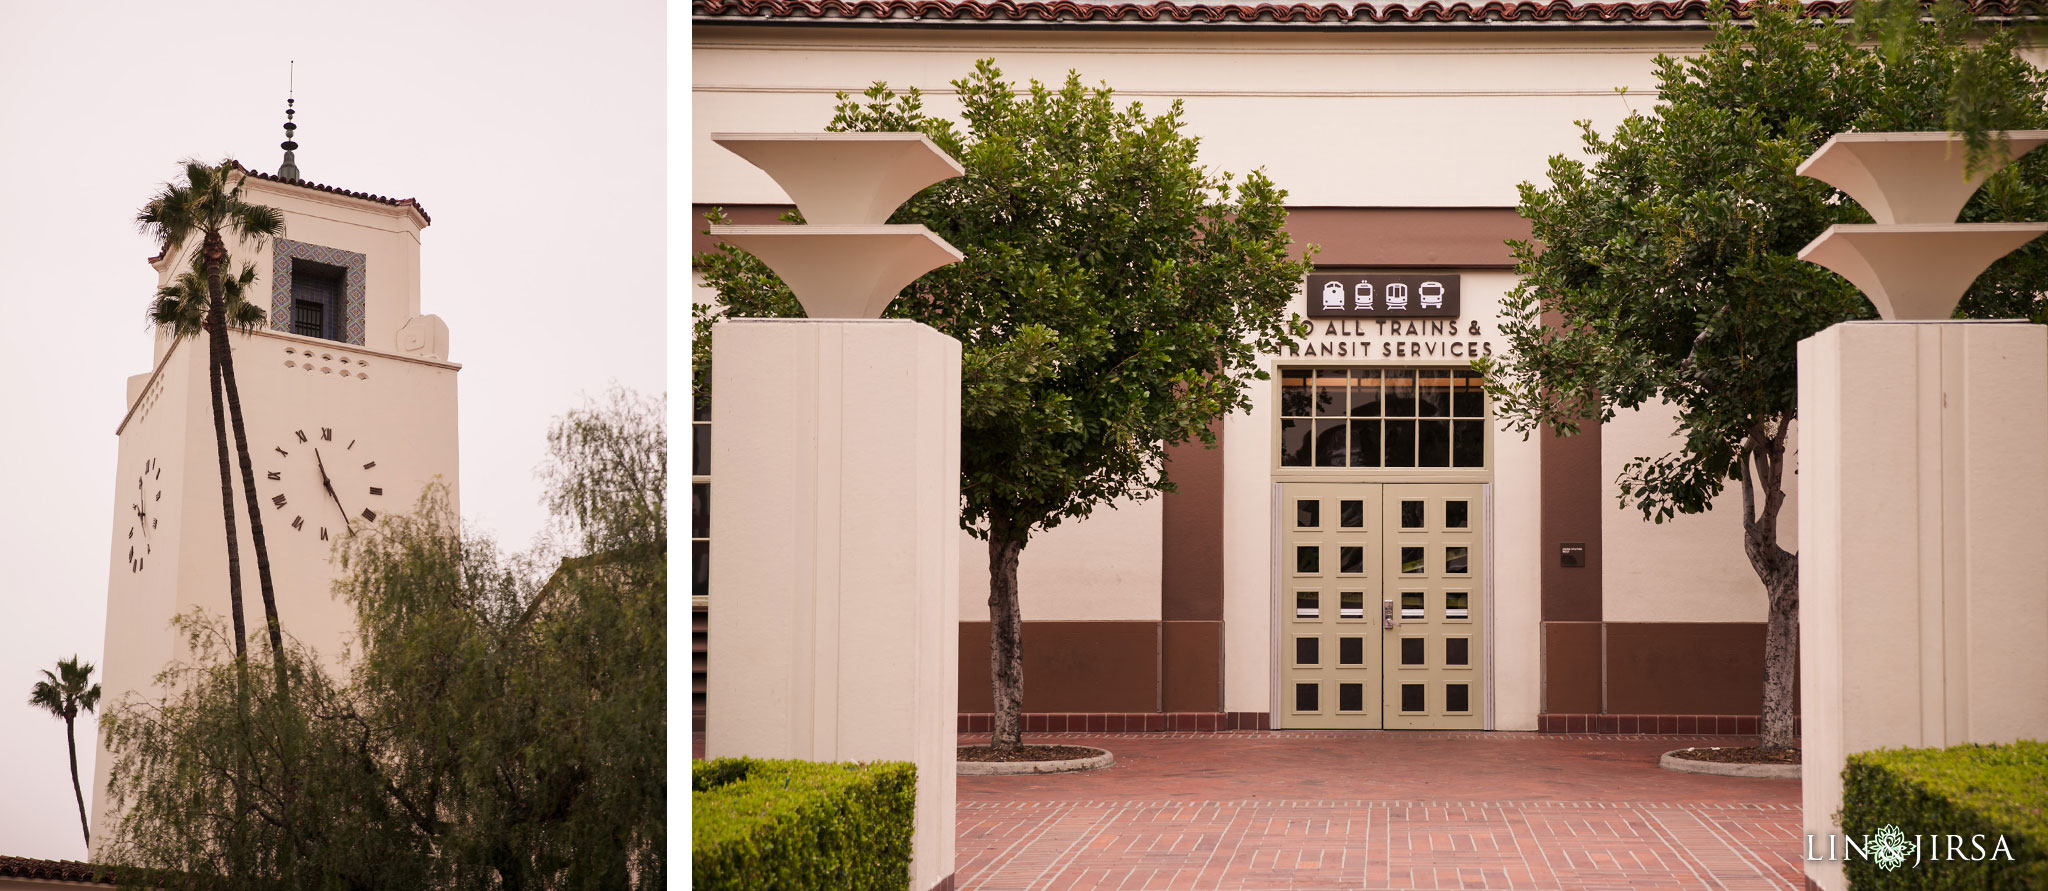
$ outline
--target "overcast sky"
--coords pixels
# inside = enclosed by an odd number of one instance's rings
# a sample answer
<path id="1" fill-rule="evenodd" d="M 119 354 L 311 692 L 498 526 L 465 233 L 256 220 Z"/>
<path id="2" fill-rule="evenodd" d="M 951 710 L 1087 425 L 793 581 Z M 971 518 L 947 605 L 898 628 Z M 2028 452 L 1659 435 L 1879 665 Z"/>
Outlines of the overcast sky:
<path id="1" fill-rule="evenodd" d="M 508 545 L 526 545 L 546 521 L 535 476 L 549 420 L 616 382 L 649 394 L 664 390 L 664 8 L 655 0 L 593 4 L 515 2 L 189 3 L 108 7 L 0 1 L 0 407 L 0 855 L 83 858 L 60 721 L 24 704 L 38 671 L 71 654 L 102 663 L 109 508 L 126 377 L 149 370 L 151 340 L 140 319 L 156 277 L 144 261 L 155 249 L 132 225 L 133 214 L 184 157 L 233 157 L 266 172 L 279 165 L 288 60 L 297 60 L 298 162 L 306 179 L 355 191 L 419 199 L 434 221 L 422 234 L 422 310 L 446 321 L 459 377 L 462 511 Z M 79 731 L 80 774 L 90 784 L 94 748 L 90 728 Z"/>

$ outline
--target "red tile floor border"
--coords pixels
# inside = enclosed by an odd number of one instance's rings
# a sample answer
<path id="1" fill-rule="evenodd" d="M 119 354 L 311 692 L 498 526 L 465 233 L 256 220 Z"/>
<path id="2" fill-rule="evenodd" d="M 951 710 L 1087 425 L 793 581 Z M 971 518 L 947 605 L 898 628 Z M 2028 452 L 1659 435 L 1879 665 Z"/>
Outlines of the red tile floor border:
<path id="1" fill-rule="evenodd" d="M 1117 753 L 1117 765 L 1086 773 L 1012 777 L 963 777 L 959 779 L 956 865 L 961 890 L 1004 891 L 1031 889 L 1588 889 L 1799 889 L 1799 781 L 1722 778 L 1664 771 L 1654 766 L 1658 753 L 1687 745 L 1747 743 L 1736 737 L 1642 737 L 1450 732 L 1251 732 L 1222 733 L 1037 734 L 1027 740 L 1100 745 Z"/>

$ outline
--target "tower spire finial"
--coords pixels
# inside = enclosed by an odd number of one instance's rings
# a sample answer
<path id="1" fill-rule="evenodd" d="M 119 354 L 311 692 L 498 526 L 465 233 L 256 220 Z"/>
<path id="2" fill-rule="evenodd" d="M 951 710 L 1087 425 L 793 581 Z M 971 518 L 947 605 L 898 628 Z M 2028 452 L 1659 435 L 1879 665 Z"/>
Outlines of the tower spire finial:
<path id="1" fill-rule="evenodd" d="M 287 120 L 284 126 L 286 138 L 281 147 L 284 151 L 283 163 L 278 170 L 278 176 L 283 179 L 296 180 L 302 177 L 295 161 L 295 151 L 298 145 L 294 138 L 297 125 L 291 120 L 295 113 L 295 61 L 288 62 L 288 79 Z"/>

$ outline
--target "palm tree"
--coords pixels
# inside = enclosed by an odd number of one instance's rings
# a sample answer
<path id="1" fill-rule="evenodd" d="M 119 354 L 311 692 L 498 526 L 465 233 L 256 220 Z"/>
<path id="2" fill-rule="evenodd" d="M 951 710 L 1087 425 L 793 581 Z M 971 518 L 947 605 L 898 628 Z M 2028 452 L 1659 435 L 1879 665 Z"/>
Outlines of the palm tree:
<path id="1" fill-rule="evenodd" d="M 74 722 L 80 711 L 95 712 L 101 693 L 101 686 L 89 681 L 95 667 L 89 663 L 81 664 L 75 654 L 70 660 L 58 660 L 56 673 L 44 669 L 45 680 L 36 682 L 28 704 L 45 709 L 65 722 L 67 745 L 69 749 L 71 776 L 78 806 L 82 832 L 88 845 L 90 840 L 86 809 L 79 780 L 75 743 Z"/>
<path id="2" fill-rule="evenodd" d="M 210 300 L 207 287 L 204 258 L 195 252 L 189 270 L 159 289 L 149 308 L 148 319 L 151 327 L 168 329 L 175 340 L 183 340 L 203 333 Z M 222 283 L 227 306 L 227 326 L 235 331 L 248 332 L 260 329 L 267 320 L 267 312 L 260 306 L 246 302 L 245 295 L 253 283 L 256 273 L 253 264 L 244 263 L 235 277 L 223 277 Z"/>
<path id="3" fill-rule="evenodd" d="M 263 238 L 284 233 L 283 217 L 276 209 L 242 200 L 242 180 L 230 181 L 238 172 L 231 160 L 212 165 L 188 159 L 184 165 L 185 183 L 167 182 L 137 214 L 138 228 L 156 239 L 167 256 L 195 237 L 201 240 L 195 259 L 202 266 L 208 305 L 202 326 L 208 336 L 210 374 L 228 554 L 230 595 L 235 629 L 238 661 L 246 661 L 240 570 L 228 441 L 222 421 L 231 420 L 258 573 L 280 696 L 287 683 L 274 589 L 228 337 L 229 313 L 225 279 L 228 262 L 226 236 L 232 234 L 240 242 L 260 243 Z M 223 394 L 228 408 L 223 412 Z"/>

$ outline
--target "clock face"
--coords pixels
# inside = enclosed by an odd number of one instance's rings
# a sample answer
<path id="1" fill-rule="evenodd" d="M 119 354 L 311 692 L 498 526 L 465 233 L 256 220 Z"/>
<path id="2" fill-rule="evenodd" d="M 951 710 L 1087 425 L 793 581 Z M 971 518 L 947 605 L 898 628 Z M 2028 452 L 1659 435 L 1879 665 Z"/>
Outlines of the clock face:
<path id="1" fill-rule="evenodd" d="M 153 542 L 161 526 L 161 517 L 169 514 L 163 507 L 162 467 L 154 457 L 144 461 L 136 478 L 135 488 L 129 492 L 132 516 L 127 533 L 127 560 L 132 573 L 144 573 L 153 550 Z"/>
<path id="2" fill-rule="evenodd" d="M 367 443 L 352 435 L 327 426 L 311 426 L 294 431 L 283 443 L 275 445 L 265 457 L 264 495 L 269 499 L 266 531 L 281 523 L 280 535 L 288 533 L 310 541 L 327 542 L 351 534 L 374 522 L 384 507 L 384 493 L 376 462 Z"/>

